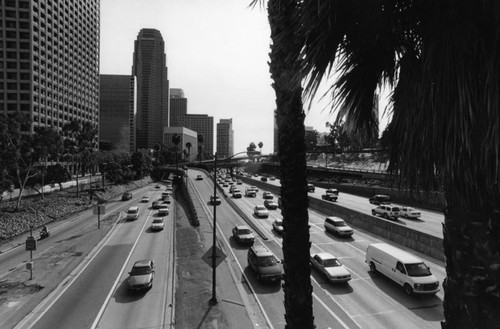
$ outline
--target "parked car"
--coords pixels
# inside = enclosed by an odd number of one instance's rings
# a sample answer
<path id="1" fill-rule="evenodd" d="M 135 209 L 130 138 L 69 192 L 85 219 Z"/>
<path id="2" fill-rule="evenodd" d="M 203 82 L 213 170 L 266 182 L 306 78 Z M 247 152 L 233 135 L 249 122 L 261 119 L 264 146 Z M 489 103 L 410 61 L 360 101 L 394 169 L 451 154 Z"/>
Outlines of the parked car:
<path id="1" fill-rule="evenodd" d="M 233 238 L 239 243 L 242 244 L 253 244 L 255 240 L 255 236 L 253 232 L 248 226 L 244 225 L 238 225 L 233 228 L 232 231 Z"/>
<path id="2" fill-rule="evenodd" d="M 200 174 L 198 174 L 196 178 L 196 180 L 203 180 L 203 176 Z"/>
<path id="3" fill-rule="evenodd" d="M 264 177 L 264 176 L 259 179 L 263 182 L 267 182 L 268 181 L 267 177 Z"/>
<path id="4" fill-rule="evenodd" d="M 313 184 L 309 183 L 307 185 L 307 191 L 310 192 L 314 192 L 315 190 L 315 186 Z"/>
<path id="5" fill-rule="evenodd" d="M 387 195 L 375 195 L 371 197 L 370 196 L 369 201 L 370 203 L 379 205 L 382 204 L 387 204 L 391 202 L 391 200 L 389 196 Z"/>
<path id="6" fill-rule="evenodd" d="M 122 196 L 122 201 L 126 201 L 132 199 L 133 195 L 133 194 L 129 192 L 125 192 Z"/>
<path id="7" fill-rule="evenodd" d="M 219 205 L 221 204 L 221 200 L 219 196 L 217 195 L 214 197 L 212 194 L 210 197 L 210 203 L 212 204 Z"/>
<path id="8" fill-rule="evenodd" d="M 248 265 L 255 274 L 258 280 L 264 280 L 271 281 L 280 282 L 283 274 L 283 270 L 282 265 L 275 255 L 268 249 L 263 245 L 253 245 L 248 251 L 247 255 L 247 259 Z"/>
<path id="9" fill-rule="evenodd" d="M 272 223 L 272 227 L 275 232 L 279 235 L 282 235 L 283 233 L 283 223 L 282 219 L 277 219 Z"/>
<path id="10" fill-rule="evenodd" d="M 328 253 L 319 253 L 311 255 L 310 259 L 312 267 L 321 272 L 328 281 L 334 283 L 347 283 L 351 278 L 351 274 L 343 264 L 334 256 Z"/>
<path id="11" fill-rule="evenodd" d="M 414 208 L 406 206 L 401 206 L 400 208 L 400 212 L 402 217 L 407 218 L 417 219 L 421 217 L 421 212 L 417 210 Z"/>
<path id="12" fill-rule="evenodd" d="M 263 192 L 263 198 L 266 199 L 273 199 L 274 197 L 272 193 L 270 192 Z"/>
<path id="13" fill-rule="evenodd" d="M 151 225 L 151 230 L 156 231 L 163 230 L 164 228 L 164 222 L 163 218 L 154 218 Z"/>
<path id="14" fill-rule="evenodd" d="M 429 267 L 419 258 L 407 252 L 385 243 L 375 243 L 368 246 L 366 252 L 366 257 L 365 261 L 369 266 L 371 272 L 379 272 L 403 287 L 405 291 L 408 295 L 419 294 L 436 294 L 439 290 L 439 281 L 431 272 Z"/>
<path id="15" fill-rule="evenodd" d="M 156 200 L 152 202 L 152 208 L 156 210 L 157 208 L 158 210 L 161 204 L 162 206 L 163 201 L 161 200 Z"/>
<path id="16" fill-rule="evenodd" d="M 129 208 L 126 215 L 126 219 L 129 220 L 135 220 L 139 218 L 140 210 L 141 209 L 137 206 L 131 206 L 133 207 L 129 207 Z"/>
<path id="17" fill-rule="evenodd" d="M 234 185 L 232 185 L 231 187 L 230 185 L 229 192 L 232 193 L 233 193 L 234 190 L 238 188 Z"/>
<path id="18" fill-rule="evenodd" d="M 255 190 L 251 188 L 247 188 L 245 191 L 245 195 L 248 197 L 256 197 L 256 193 L 257 194 Z"/>
<path id="19" fill-rule="evenodd" d="M 333 202 L 337 201 L 338 197 L 336 194 L 330 193 L 326 193 L 324 194 L 320 197 L 324 200 Z"/>
<path id="20" fill-rule="evenodd" d="M 278 203 L 276 201 L 272 200 L 266 200 L 264 201 L 264 205 L 267 209 L 272 210 L 274 210 L 278 208 Z"/>
<path id="21" fill-rule="evenodd" d="M 400 207 L 389 204 L 385 204 L 381 205 L 376 207 L 377 208 L 372 209 L 372 215 L 376 216 L 378 215 L 383 217 L 383 218 L 396 220 L 401 214 L 400 211 Z"/>
<path id="22" fill-rule="evenodd" d="M 135 262 L 129 274 L 127 281 L 128 287 L 130 291 L 152 289 L 154 270 L 154 264 L 153 260 L 147 259 Z"/>
<path id="23" fill-rule="evenodd" d="M 143 198 L 142 196 L 141 202 L 144 203 L 148 203 L 150 200 L 150 198 L 146 196 L 144 196 Z"/>
<path id="24" fill-rule="evenodd" d="M 349 226 L 347 225 L 343 219 L 338 217 L 330 216 L 325 219 L 324 226 L 326 231 L 334 233 L 340 236 L 352 236 L 353 234 L 353 229 Z"/>
<path id="25" fill-rule="evenodd" d="M 254 207 L 254 213 L 257 217 L 266 218 L 269 216 L 269 213 L 265 206 L 262 205 L 258 205 Z"/>

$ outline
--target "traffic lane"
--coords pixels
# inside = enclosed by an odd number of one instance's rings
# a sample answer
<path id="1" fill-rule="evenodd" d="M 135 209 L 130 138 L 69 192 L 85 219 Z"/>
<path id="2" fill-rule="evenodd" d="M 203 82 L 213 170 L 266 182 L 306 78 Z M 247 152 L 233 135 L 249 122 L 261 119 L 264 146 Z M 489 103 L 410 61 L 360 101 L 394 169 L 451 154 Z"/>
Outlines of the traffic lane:
<path id="1" fill-rule="evenodd" d="M 50 308 L 32 327 L 36 329 L 54 329 L 61 328 L 86 329 L 90 328 L 113 282 L 110 278 L 116 277 L 117 273 L 121 267 L 132 246 L 131 244 L 105 246 L 99 254 L 90 264 L 81 275 Z"/>
<path id="2" fill-rule="evenodd" d="M 175 216 L 172 211 L 168 216 L 163 216 L 165 228 L 161 231 L 152 231 L 150 226 L 154 218 L 162 217 L 153 212 L 148 221 L 128 262 L 108 303 L 98 324 L 97 328 L 159 328 L 165 326 L 165 312 L 167 308 L 167 295 L 172 292 L 172 279 L 174 263 L 173 252 Z M 128 274 L 136 260 L 151 259 L 155 262 L 155 271 L 153 279 L 153 285 L 150 290 L 138 292 L 129 292 L 127 282 Z"/>
<path id="3" fill-rule="evenodd" d="M 428 328 L 440 328 L 439 322 L 443 320 L 442 299 L 442 290 L 436 296 L 407 296 L 399 285 L 379 274 L 371 273 L 364 261 L 366 248 L 369 244 L 380 241 L 362 232 L 355 231 L 353 238 L 340 238 L 324 232 L 324 228 L 316 224 L 311 224 L 311 237 L 312 243 L 311 252 L 328 252 L 336 256 L 350 271 L 353 278 L 349 283 L 353 290 L 350 296 L 336 296 L 335 300 L 343 306 L 358 322 L 365 323 L 367 328 L 376 324 L 381 328 L 399 328 L 401 324 L 406 322 L 416 323 L 417 327 Z M 425 260 L 433 269 L 433 273 L 442 283 L 444 268 L 435 263 L 430 264 Z M 388 325 L 394 323 L 393 327 Z"/>
<path id="4" fill-rule="evenodd" d="M 115 228 L 112 235 L 105 245 L 83 271 L 79 274 L 77 278 L 48 309 L 34 325 L 33 328 L 90 328 L 100 309 L 100 308 L 113 284 L 114 280 L 118 274 L 129 254 L 148 215 L 143 213 L 140 218 L 134 221 L 121 221 Z M 143 225 L 133 225 L 139 223 Z"/>

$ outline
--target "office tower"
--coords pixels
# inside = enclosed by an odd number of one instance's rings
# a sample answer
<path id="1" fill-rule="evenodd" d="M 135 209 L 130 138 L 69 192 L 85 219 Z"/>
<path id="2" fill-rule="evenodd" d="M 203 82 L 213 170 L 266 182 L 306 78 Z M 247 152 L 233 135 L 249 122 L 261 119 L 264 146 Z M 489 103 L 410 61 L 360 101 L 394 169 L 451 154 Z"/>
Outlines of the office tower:
<path id="1" fill-rule="evenodd" d="M 179 126 L 180 117 L 187 115 L 187 98 L 185 98 L 184 93 L 182 89 L 174 88 L 170 88 L 170 112 L 169 127 L 175 127 Z"/>
<path id="2" fill-rule="evenodd" d="M 166 58 L 163 39 L 159 31 L 154 29 L 141 29 L 135 42 L 133 61 L 132 74 L 136 77 L 137 89 L 136 142 L 137 149 L 153 149 L 156 143 L 162 142 L 163 129 L 168 126 L 169 110 L 169 100 L 170 102 L 166 62 Z"/>
<path id="3" fill-rule="evenodd" d="M 221 119 L 217 125 L 217 158 L 226 158 L 232 156 L 234 152 L 233 138 L 234 134 L 232 127 L 232 119 Z"/>
<path id="4" fill-rule="evenodd" d="M 213 147 L 214 145 L 214 118 L 205 114 L 188 114 L 179 118 L 179 127 L 184 127 L 194 131 L 199 135 L 202 135 L 204 139 L 203 148 L 203 159 L 209 159 L 213 157 L 214 151 Z"/>
<path id="5" fill-rule="evenodd" d="M 135 88 L 134 77 L 131 75 L 100 75 L 100 91 L 99 140 L 104 149 L 106 145 L 110 149 L 122 152 L 131 153 L 135 152 L 135 118 L 134 114 L 135 104 Z"/>
<path id="6" fill-rule="evenodd" d="M 93 123 L 97 128 L 99 113 L 99 46 L 100 24 L 100 0 L 79 1 L 75 0 L 58 1 L 28 0 L 3 0 L 0 12 L 0 29 L 1 33 L 0 44 L 0 114 L 20 112 L 32 119 L 31 133 L 37 127 L 47 126 L 60 130 L 63 125 L 72 120 Z"/>
<path id="7" fill-rule="evenodd" d="M 166 147 L 166 149 L 170 149 L 176 146 L 172 143 L 172 138 L 174 134 L 178 134 L 181 138 L 181 142 L 178 146 L 178 150 L 181 156 L 179 160 L 184 161 L 191 162 L 196 160 L 198 150 L 197 133 L 189 129 L 182 127 L 164 127 L 163 143 Z M 186 145 L 190 143 L 191 147 L 189 149 Z"/>

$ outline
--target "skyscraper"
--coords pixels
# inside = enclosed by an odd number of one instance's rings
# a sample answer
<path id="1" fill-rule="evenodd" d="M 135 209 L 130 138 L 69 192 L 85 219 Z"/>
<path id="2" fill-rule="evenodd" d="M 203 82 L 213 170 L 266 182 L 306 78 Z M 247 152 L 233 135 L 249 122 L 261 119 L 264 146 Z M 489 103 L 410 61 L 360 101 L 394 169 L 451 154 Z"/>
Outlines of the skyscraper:
<path id="1" fill-rule="evenodd" d="M 170 112 L 169 127 L 178 127 L 181 117 L 187 115 L 187 98 L 185 98 L 183 90 L 176 88 L 172 88 L 170 91 Z"/>
<path id="2" fill-rule="evenodd" d="M 202 135 L 204 139 L 203 148 L 204 159 L 207 159 L 213 156 L 214 148 L 214 118 L 205 114 L 187 114 L 187 115 L 180 117 L 178 126 L 187 128 L 194 131 L 199 135 Z"/>
<path id="3" fill-rule="evenodd" d="M 4 114 L 20 112 L 32 119 L 31 133 L 38 126 L 48 126 L 60 130 L 63 125 L 72 120 L 93 123 L 97 128 L 99 113 L 99 47 L 100 25 L 100 0 L 79 1 L 75 0 L 58 1 L 28 0 L 3 0 L 0 12 L 0 30 L 2 34 L 0 41 L 0 113 Z"/>
<path id="4" fill-rule="evenodd" d="M 234 133 L 232 127 L 232 119 L 221 119 L 217 125 L 217 158 L 226 158 L 232 156 L 234 153 L 234 143 L 233 139 Z"/>
<path id="5" fill-rule="evenodd" d="M 136 77 L 137 89 L 136 142 L 137 149 L 153 149 L 156 143 L 161 143 L 163 135 L 163 129 L 168 126 L 169 110 L 169 83 L 167 73 L 165 49 L 163 39 L 159 31 L 155 29 L 141 29 L 135 42 L 133 61 L 132 74 Z"/>
<path id="6" fill-rule="evenodd" d="M 100 90 L 99 139 L 101 143 L 109 143 L 111 149 L 123 152 L 130 153 L 135 152 L 135 121 L 134 110 L 135 106 L 134 83 L 134 77 L 130 75 L 100 75 Z"/>

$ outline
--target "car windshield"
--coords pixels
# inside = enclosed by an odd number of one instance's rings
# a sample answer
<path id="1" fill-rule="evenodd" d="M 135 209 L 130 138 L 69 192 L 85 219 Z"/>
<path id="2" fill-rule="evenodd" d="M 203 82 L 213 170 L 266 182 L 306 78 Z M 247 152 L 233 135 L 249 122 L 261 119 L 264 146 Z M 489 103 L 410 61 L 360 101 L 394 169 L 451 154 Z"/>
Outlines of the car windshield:
<path id="1" fill-rule="evenodd" d="M 267 209 L 263 206 L 257 206 L 256 209 L 258 211 L 266 210 Z"/>
<path id="2" fill-rule="evenodd" d="M 239 228 L 238 233 L 243 235 L 244 234 L 250 234 L 252 233 L 250 229 L 240 229 Z"/>
<path id="3" fill-rule="evenodd" d="M 324 267 L 334 267 L 341 266 L 341 264 L 337 259 L 333 258 L 329 259 L 327 259 L 323 260 L 323 263 Z"/>
<path id="4" fill-rule="evenodd" d="M 152 272 L 150 267 L 148 266 L 134 266 L 131 271 L 130 275 L 144 275 L 149 274 Z"/>
<path id="5" fill-rule="evenodd" d="M 137 213 L 138 210 L 128 210 L 129 215 L 130 214 L 134 214 Z"/>
<path id="6" fill-rule="evenodd" d="M 346 223 L 343 221 L 335 221 L 334 224 L 334 226 L 339 227 L 346 226 Z"/>
<path id="7" fill-rule="evenodd" d="M 423 276 L 427 276 L 431 275 L 431 273 L 428 267 L 423 263 L 417 263 L 415 264 L 405 264 L 406 269 L 409 276 L 416 277 Z"/>
<path id="8" fill-rule="evenodd" d="M 278 263 L 275 257 L 273 256 L 266 256 L 264 257 L 259 257 L 258 260 L 258 264 L 261 266 L 272 266 Z"/>
<path id="9" fill-rule="evenodd" d="M 274 223 L 278 226 L 283 226 L 283 225 L 282 221 L 277 221 Z"/>
<path id="10" fill-rule="evenodd" d="M 162 219 L 154 219 L 153 222 L 154 224 L 158 224 L 163 222 Z"/>

